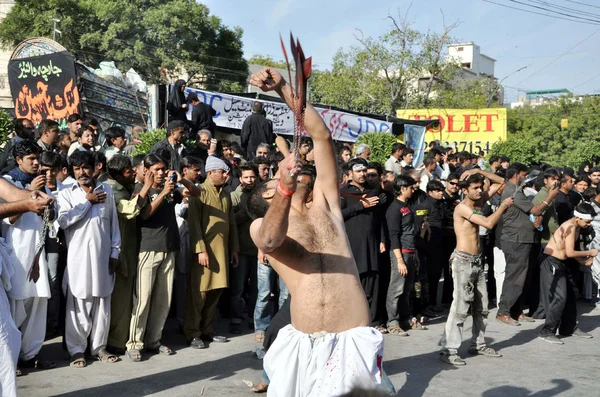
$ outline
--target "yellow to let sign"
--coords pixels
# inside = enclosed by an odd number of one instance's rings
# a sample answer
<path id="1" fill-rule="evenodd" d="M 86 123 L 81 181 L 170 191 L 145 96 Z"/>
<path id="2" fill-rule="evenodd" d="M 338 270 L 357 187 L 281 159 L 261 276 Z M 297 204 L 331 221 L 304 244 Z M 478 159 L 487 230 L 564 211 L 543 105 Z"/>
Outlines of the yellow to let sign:
<path id="1" fill-rule="evenodd" d="M 410 120 L 418 120 L 439 119 L 439 128 L 428 128 L 425 135 L 425 140 L 427 145 L 432 141 L 437 140 L 441 141 L 442 145 L 455 147 L 456 151 L 467 151 L 475 154 L 481 151 L 488 153 L 491 149 L 494 143 L 507 138 L 507 110 L 503 108 L 495 108 L 491 109 L 397 109 L 397 117 Z"/>
<path id="2" fill-rule="evenodd" d="M 568 127 L 568 119 L 561 119 L 561 129 L 567 129 Z"/>

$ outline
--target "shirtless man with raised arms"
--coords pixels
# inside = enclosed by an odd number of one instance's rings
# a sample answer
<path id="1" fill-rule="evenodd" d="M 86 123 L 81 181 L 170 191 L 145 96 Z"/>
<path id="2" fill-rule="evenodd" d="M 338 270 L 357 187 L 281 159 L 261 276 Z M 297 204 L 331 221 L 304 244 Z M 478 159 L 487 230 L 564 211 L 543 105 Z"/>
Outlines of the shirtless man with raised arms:
<path id="1" fill-rule="evenodd" d="M 457 240 L 457 246 L 451 257 L 451 268 L 454 286 L 453 299 L 442 339 L 442 349 L 440 353 L 440 360 L 456 366 L 463 366 L 467 364 L 458 355 L 458 350 L 462 341 L 462 330 L 470 306 L 473 319 L 471 346 L 468 351 L 474 355 L 484 355 L 490 357 L 502 357 L 493 349 L 486 346 L 484 338 L 488 311 L 488 300 L 484 266 L 482 262 L 479 247 L 479 226 L 492 230 L 502 215 L 513 203 L 512 197 L 507 199 L 502 202 L 496 212 L 488 217 L 483 216 L 480 211 L 486 201 L 504 186 L 504 179 L 492 173 L 475 169 L 463 172 L 459 185 L 464 195 L 463 201 L 454 209 L 454 227 Z M 483 191 L 484 176 L 493 182 L 488 191 Z"/>
<path id="2" fill-rule="evenodd" d="M 270 379 L 269 396 L 320 396 L 341 395 L 351 390 L 354 386 L 375 387 L 381 383 L 382 370 L 383 338 L 379 332 L 369 326 L 369 312 L 347 237 L 341 211 L 336 158 L 330 132 L 315 109 L 309 103 L 305 113 L 305 128 L 314 143 L 314 155 L 317 174 L 310 207 L 306 205 L 309 188 L 296 180 L 302 165 L 296 164 L 293 154 L 280 163 L 280 179 L 275 179 L 256 189 L 248 200 L 248 211 L 256 219 L 251 226 L 251 235 L 258 249 L 263 252 L 288 287 L 291 297 L 291 314 L 292 324 L 282 329 L 264 359 L 264 367 Z M 264 91 L 275 91 L 291 107 L 293 103 L 291 87 L 275 69 L 266 68 L 252 76 L 251 83 Z"/>

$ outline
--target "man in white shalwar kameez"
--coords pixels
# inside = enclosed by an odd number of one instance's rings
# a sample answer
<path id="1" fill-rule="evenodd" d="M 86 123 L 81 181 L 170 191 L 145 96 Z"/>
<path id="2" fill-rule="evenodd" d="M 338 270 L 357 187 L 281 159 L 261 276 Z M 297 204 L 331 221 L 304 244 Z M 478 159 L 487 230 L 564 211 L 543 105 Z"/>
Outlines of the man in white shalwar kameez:
<path id="1" fill-rule="evenodd" d="M 16 367 L 21 345 L 21 334 L 15 324 L 11 314 L 9 300 L 7 294 L 11 293 L 12 287 L 11 278 L 17 265 L 17 260 L 11 246 L 6 243 L 4 239 L 0 238 L 0 364 L 0 396 L 7 397 L 16 397 L 17 393 L 16 378 Z M 0 177 L 0 199 L 10 202 L 0 203 L 0 219 L 29 211 L 43 213 L 45 206 L 51 203 L 51 199 L 47 196 L 43 196 L 39 194 L 19 189 Z"/>
<path id="2" fill-rule="evenodd" d="M 95 166 L 93 154 L 85 151 L 77 151 L 71 155 L 70 161 L 76 183 L 60 192 L 58 199 L 59 210 L 58 223 L 65 232 L 68 247 L 67 268 L 63 284 L 67 298 L 66 309 L 65 341 L 71 358 L 71 366 L 79 368 L 87 366 L 84 355 L 89 342 L 90 353 L 100 360 L 109 364 L 119 359 L 106 351 L 106 347 L 110 322 L 110 299 L 114 284 L 114 271 L 117 267 L 120 248 L 120 234 L 117 215 L 112 190 L 109 185 L 96 182 L 92 177 Z"/>
<path id="3" fill-rule="evenodd" d="M 43 222 L 43 218 L 32 212 L 10 216 L 3 219 L 1 230 L 6 242 L 12 246 L 17 259 L 11 280 L 12 284 L 10 299 L 11 312 L 16 325 L 22 333 L 21 350 L 19 355 L 20 367 L 29 367 L 39 369 L 54 368 L 54 363 L 46 362 L 39 360 L 38 355 L 43 345 L 46 329 L 47 307 L 50 291 L 48 276 L 48 265 L 43 247 L 39 260 L 39 277 L 36 281 L 30 280 L 28 275 L 36 255 L 35 247 L 40 237 L 40 230 Z M 3 177 L 20 189 L 40 190 L 51 196 L 50 192 L 45 186 L 45 175 L 38 175 L 41 148 L 34 142 L 24 140 L 16 144 L 13 149 L 17 167 Z"/>

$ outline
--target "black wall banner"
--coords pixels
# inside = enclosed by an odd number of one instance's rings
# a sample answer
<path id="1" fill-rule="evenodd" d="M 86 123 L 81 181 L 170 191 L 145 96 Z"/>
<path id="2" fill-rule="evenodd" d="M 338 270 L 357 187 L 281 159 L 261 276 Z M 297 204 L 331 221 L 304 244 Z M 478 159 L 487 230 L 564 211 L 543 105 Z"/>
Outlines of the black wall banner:
<path id="1" fill-rule="evenodd" d="M 77 88 L 75 66 L 73 58 L 69 52 L 65 51 L 34 57 L 10 60 L 8 66 L 8 77 L 12 96 L 15 106 L 15 117 L 29 119 L 36 125 L 45 119 L 57 120 L 63 126 L 67 117 L 72 114 L 77 113 L 80 100 L 79 93 Z"/>

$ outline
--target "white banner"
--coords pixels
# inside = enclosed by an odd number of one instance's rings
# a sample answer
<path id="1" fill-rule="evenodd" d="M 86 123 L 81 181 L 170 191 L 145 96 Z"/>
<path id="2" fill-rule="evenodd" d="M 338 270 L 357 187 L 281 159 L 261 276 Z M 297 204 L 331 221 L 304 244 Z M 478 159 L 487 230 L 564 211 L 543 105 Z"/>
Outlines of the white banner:
<path id="1" fill-rule="evenodd" d="M 262 100 L 211 92 L 186 87 L 186 98 L 189 93 L 195 93 L 201 101 L 213 107 L 217 113 L 213 118 L 217 126 L 237 129 L 241 130 L 244 120 L 252 114 L 252 103 L 257 100 L 263 103 L 264 109 L 267 114 L 267 118 L 273 122 L 273 129 L 276 134 L 293 135 L 293 114 L 286 104 L 272 101 Z M 365 117 L 341 111 L 316 107 L 332 134 L 333 139 L 349 142 L 355 142 L 360 135 L 369 132 L 392 132 L 392 123 Z M 188 118 L 191 118 L 191 109 L 188 113 Z"/>

